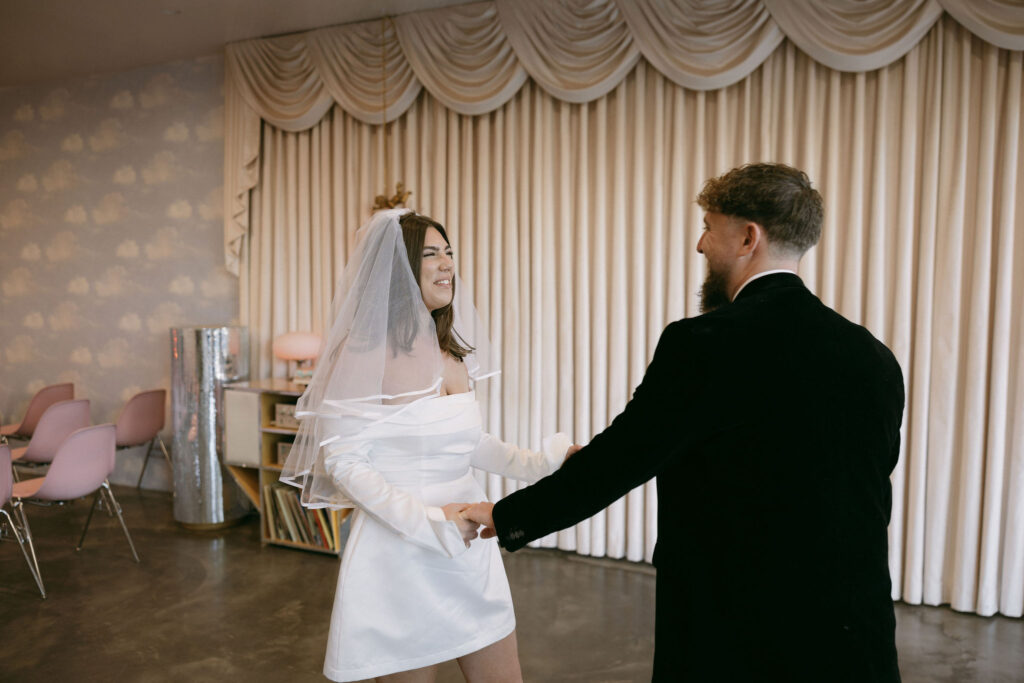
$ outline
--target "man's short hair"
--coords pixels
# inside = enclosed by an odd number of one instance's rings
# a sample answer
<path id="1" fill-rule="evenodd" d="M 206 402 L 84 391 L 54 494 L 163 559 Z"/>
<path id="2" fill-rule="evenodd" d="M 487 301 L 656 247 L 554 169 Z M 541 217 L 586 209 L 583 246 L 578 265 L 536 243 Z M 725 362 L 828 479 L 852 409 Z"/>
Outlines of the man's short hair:
<path id="1" fill-rule="evenodd" d="M 696 202 L 706 211 L 748 220 L 760 224 L 765 230 L 769 243 L 783 249 L 801 254 L 819 241 L 823 216 L 823 201 L 817 190 L 813 188 L 807 175 L 802 171 L 781 163 L 756 163 L 735 168 L 718 177 L 707 180 Z"/>

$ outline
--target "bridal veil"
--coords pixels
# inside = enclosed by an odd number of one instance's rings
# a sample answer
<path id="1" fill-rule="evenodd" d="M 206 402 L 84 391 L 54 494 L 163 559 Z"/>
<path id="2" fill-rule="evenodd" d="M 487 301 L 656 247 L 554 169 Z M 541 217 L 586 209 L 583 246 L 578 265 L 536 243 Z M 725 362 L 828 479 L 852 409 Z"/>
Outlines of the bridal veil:
<path id="1" fill-rule="evenodd" d="M 298 401 L 296 413 L 301 425 L 283 469 L 280 481 L 302 488 L 301 500 L 304 506 L 339 508 L 353 506 L 325 470 L 323 461 L 325 446 L 347 444 L 365 451 L 372 458 L 372 444 L 360 444 L 368 427 L 401 418 L 402 407 L 440 395 L 442 383 L 442 355 L 433 318 L 424 303 L 406 251 L 400 219 L 408 209 L 377 211 L 357 233 L 355 249 L 338 283 L 333 304 L 333 324 L 320 353 L 310 384 Z M 498 374 L 498 361 L 492 354 L 485 329 L 460 279 L 454 278 L 454 329 L 464 346 L 473 350 L 463 359 L 473 383 Z"/>

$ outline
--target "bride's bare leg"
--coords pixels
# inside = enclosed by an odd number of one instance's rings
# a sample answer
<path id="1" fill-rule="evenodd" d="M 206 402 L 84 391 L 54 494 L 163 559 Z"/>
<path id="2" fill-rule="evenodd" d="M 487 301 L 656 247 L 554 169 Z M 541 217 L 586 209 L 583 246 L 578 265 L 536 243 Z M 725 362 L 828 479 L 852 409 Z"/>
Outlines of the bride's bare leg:
<path id="1" fill-rule="evenodd" d="M 427 667 L 381 676 L 374 679 L 377 683 L 433 683 L 436 678 L 438 668 L 437 664 Z"/>
<path id="2" fill-rule="evenodd" d="M 522 683 L 522 675 L 518 655 L 516 635 L 514 632 L 505 638 L 482 649 L 459 658 L 458 663 L 468 683 Z"/>

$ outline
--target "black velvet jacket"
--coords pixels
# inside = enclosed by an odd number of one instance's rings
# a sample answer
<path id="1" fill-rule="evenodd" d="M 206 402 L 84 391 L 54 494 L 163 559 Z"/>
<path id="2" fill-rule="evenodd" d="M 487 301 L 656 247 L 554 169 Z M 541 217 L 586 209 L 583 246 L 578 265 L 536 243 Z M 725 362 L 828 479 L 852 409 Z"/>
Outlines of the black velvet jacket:
<path id="1" fill-rule="evenodd" d="M 895 623 L 887 558 L 887 527 L 892 503 L 889 475 L 897 462 L 904 397 L 902 372 L 892 353 L 866 330 L 822 304 L 794 274 L 772 274 L 749 282 L 733 303 L 704 315 L 671 323 L 664 331 L 645 377 L 621 415 L 554 474 L 496 503 L 493 514 L 501 545 L 510 550 L 589 517 L 655 475 L 658 493 L 657 598 L 655 680 L 738 680 L 899 681 L 894 640 Z"/>

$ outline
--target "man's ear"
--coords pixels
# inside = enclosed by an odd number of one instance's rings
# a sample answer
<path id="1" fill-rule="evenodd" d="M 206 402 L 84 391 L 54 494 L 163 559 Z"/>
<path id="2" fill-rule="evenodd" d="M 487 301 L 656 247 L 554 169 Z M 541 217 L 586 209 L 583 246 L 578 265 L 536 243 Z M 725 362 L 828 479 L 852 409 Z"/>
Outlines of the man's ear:
<path id="1" fill-rule="evenodd" d="M 753 254 L 761 243 L 765 238 L 764 229 L 759 223 L 748 221 L 742 225 L 742 235 L 743 239 L 739 251 L 739 256 L 749 256 Z"/>

